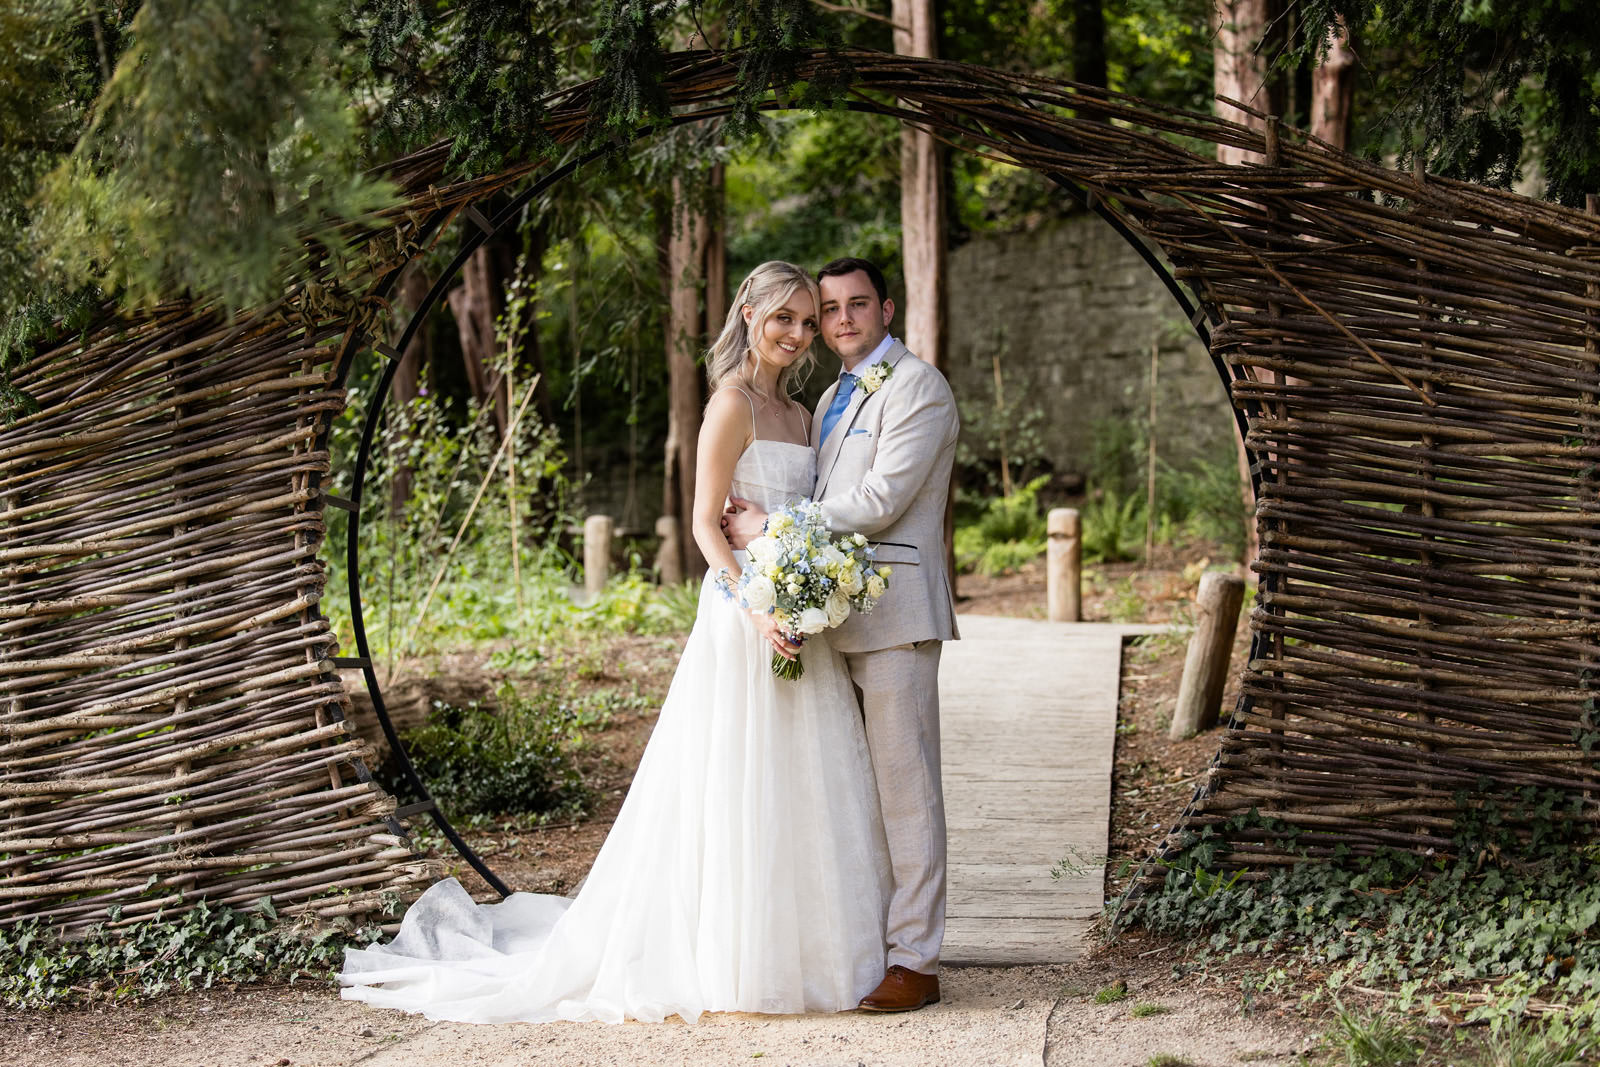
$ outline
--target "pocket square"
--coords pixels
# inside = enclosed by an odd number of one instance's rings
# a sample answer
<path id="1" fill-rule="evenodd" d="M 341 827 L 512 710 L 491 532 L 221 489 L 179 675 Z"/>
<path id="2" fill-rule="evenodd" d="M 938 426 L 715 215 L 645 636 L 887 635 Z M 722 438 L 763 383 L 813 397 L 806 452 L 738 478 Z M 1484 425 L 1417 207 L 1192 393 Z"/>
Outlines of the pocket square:
<path id="1" fill-rule="evenodd" d="M 861 428 L 850 428 L 847 433 L 847 437 L 852 437 L 858 435 L 871 435 L 869 430 Z"/>

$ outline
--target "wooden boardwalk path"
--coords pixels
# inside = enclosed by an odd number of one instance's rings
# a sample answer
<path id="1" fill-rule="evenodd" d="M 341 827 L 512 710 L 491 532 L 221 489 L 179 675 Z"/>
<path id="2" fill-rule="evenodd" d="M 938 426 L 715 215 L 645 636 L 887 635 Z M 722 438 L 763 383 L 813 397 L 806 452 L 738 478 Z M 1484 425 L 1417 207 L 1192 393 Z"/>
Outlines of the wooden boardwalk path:
<path id="1" fill-rule="evenodd" d="M 943 776 L 949 834 L 947 930 L 942 959 L 949 964 L 1000 965 L 1066 962 L 1081 954 L 1083 936 L 1101 911 L 1108 833 L 1111 776 L 1123 637 L 1155 628 L 1106 624 L 1064 624 L 1002 617 L 963 615 L 959 621 L 963 639 L 944 644 L 940 675 Z M 1051 876 L 1052 868 L 1065 858 L 1075 867 L 1058 881 Z"/>

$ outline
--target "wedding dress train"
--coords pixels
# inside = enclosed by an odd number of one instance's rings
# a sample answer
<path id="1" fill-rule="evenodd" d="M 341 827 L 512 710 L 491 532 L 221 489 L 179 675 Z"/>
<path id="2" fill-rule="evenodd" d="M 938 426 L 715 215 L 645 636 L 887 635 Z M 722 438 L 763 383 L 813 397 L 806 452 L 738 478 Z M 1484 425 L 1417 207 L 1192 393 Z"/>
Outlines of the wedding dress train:
<path id="1" fill-rule="evenodd" d="M 706 1010 L 790 1013 L 851 1009 L 881 980 L 885 962 L 884 922 L 889 880 L 886 849 L 862 722 L 841 658 L 822 635 L 808 639 L 802 654 L 806 673 L 793 683 L 770 673 L 770 650 L 749 621 L 708 579 L 702 586 L 696 622 L 625 803 L 577 898 L 517 893 L 500 903 L 476 905 L 454 878 L 435 884 L 411 906 L 393 943 L 349 951 L 340 978 L 345 998 L 455 1021 L 660 1020 L 675 1014 L 692 1023 Z M 815 458 L 809 446 L 758 439 L 738 459 L 732 492 L 770 511 L 811 493 Z"/>

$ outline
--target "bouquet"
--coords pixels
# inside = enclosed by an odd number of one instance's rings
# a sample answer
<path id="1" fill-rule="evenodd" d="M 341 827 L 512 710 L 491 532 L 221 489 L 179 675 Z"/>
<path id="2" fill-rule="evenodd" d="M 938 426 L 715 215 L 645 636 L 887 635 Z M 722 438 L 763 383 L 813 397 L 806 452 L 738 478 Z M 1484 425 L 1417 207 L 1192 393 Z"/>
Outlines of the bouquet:
<path id="1" fill-rule="evenodd" d="M 887 590 L 891 568 L 873 563 L 874 551 L 860 532 L 833 539 L 822 519 L 820 506 L 808 500 L 770 514 L 764 534 L 747 545 L 749 559 L 739 582 L 739 602 L 745 609 L 774 615 L 793 643 L 803 644 L 804 637 L 842 624 L 853 610 L 868 614 Z M 774 674 L 791 681 L 802 676 L 804 669 L 798 656 L 792 660 L 774 652 L 771 667 Z"/>

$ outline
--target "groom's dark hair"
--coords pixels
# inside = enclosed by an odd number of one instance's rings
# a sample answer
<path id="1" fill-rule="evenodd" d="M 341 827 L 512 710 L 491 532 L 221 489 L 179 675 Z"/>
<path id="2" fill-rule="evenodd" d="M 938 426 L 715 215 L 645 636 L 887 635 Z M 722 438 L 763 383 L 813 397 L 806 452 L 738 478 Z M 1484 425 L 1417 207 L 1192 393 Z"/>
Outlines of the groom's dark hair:
<path id="1" fill-rule="evenodd" d="M 888 301 L 888 290 L 884 276 L 880 269 L 871 261 L 857 257 L 844 257 L 833 260 L 818 270 L 817 275 L 818 280 L 830 276 L 841 276 L 860 271 L 867 274 L 882 303 Z"/>

